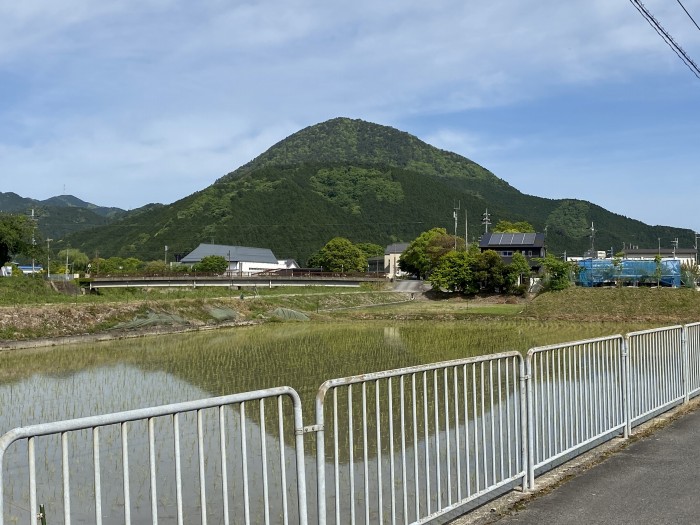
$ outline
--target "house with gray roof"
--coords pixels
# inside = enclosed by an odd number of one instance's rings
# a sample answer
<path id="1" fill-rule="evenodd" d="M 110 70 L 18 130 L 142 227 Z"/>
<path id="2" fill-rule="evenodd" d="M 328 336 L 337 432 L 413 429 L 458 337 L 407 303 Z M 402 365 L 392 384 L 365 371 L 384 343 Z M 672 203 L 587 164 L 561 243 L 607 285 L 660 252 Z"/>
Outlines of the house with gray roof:
<path id="1" fill-rule="evenodd" d="M 402 253 L 406 250 L 410 243 L 394 243 L 386 247 L 384 254 L 384 269 L 387 276 L 392 279 L 404 275 L 404 272 L 401 271 L 398 264 Z"/>
<path id="2" fill-rule="evenodd" d="M 179 261 L 183 264 L 195 264 L 201 261 L 204 257 L 213 255 L 222 257 L 228 261 L 228 272 L 240 275 L 248 275 L 271 270 L 298 268 L 298 264 L 293 260 L 278 260 L 270 249 L 250 247 L 209 244 L 202 243 Z"/>

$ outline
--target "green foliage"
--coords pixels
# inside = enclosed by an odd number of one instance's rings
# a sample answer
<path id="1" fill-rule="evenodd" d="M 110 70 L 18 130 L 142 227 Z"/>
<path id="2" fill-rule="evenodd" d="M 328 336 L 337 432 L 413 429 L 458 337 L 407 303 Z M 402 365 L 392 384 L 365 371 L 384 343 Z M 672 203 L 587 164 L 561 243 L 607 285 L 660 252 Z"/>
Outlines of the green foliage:
<path id="1" fill-rule="evenodd" d="M 545 289 L 554 291 L 566 289 L 571 285 L 573 272 L 578 271 L 578 266 L 574 263 L 570 263 L 559 259 L 548 253 L 545 258 L 537 259 L 544 269 L 545 279 Z"/>
<path id="2" fill-rule="evenodd" d="M 28 218 L 22 215 L 14 215 L 0 212 L 0 266 L 10 260 L 12 256 L 19 255 L 24 255 L 28 257 L 38 257 L 40 250 L 37 245 L 32 245 L 32 236 L 33 226 Z"/>
<path id="3" fill-rule="evenodd" d="M 228 263 L 225 257 L 217 255 L 210 255 L 202 258 L 200 262 L 194 265 L 194 269 L 200 272 L 221 274 L 221 273 L 225 272 L 228 267 Z"/>
<path id="4" fill-rule="evenodd" d="M 70 248 L 59 251 L 57 256 L 58 262 L 65 266 L 67 260 L 68 262 L 68 267 L 72 269 L 75 272 L 86 271 L 89 260 L 88 256 L 79 250 L 74 248 Z"/>
<path id="5" fill-rule="evenodd" d="M 369 243 L 357 243 L 354 245 L 363 252 L 367 258 L 383 256 L 385 248 L 377 244 Z"/>
<path id="6" fill-rule="evenodd" d="M 493 228 L 492 232 L 503 233 L 535 233 L 536 231 L 533 226 L 529 223 L 525 221 L 512 222 L 505 220 L 500 220 Z"/>
<path id="7" fill-rule="evenodd" d="M 468 294 L 474 294 L 479 291 L 473 270 L 475 259 L 473 256 L 463 251 L 451 251 L 443 257 L 438 265 L 430 274 L 429 281 L 433 289 L 446 290 Z"/>
<path id="8" fill-rule="evenodd" d="M 482 253 L 465 252 L 461 251 L 457 252 L 453 251 L 442 257 L 428 279 L 434 289 L 439 289 L 468 294 L 474 294 L 479 292 L 492 293 L 510 293 L 514 291 L 519 273 L 522 269 L 519 262 L 514 265 L 505 263 L 498 253 L 492 250 L 487 250 Z M 525 261 L 528 272 L 529 267 Z"/>
<path id="9" fill-rule="evenodd" d="M 683 263 L 681 266 L 681 278 L 684 285 L 689 288 L 695 288 L 695 287 L 700 279 L 700 267 L 695 263 Z"/>
<path id="10" fill-rule="evenodd" d="M 588 203 L 582 201 L 564 200 L 549 215 L 547 219 L 548 226 L 551 230 L 556 231 L 571 237 L 578 237 L 583 238 L 588 236 L 590 232 L 589 209 Z"/>
<path id="11" fill-rule="evenodd" d="M 315 267 L 322 267 L 324 271 L 341 272 L 362 272 L 367 270 L 367 257 L 362 250 L 347 239 L 341 237 L 337 237 L 332 239 L 314 256 L 309 260 L 309 265 Z"/>
<path id="12" fill-rule="evenodd" d="M 444 246 L 444 238 L 448 236 L 447 232 L 445 228 L 434 228 L 420 234 L 418 237 L 411 242 L 401 256 L 399 263 L 399 268 L 403 271 L 414 275 L 420 278 L 427 276 L 436 265 L 441 255 L 438 248 L 440 246 Z"/>
<path id="13" fill-rule="evenodd" d="M 145 263 L 142 269 L 144 273 L 152 275 L 162 275 L 170 271 L 167 265 L 164 260 L 156 260 Z"/>
<path id="14" fill-rule="evenodd" d="M 90 271 L 98 275 L 105 275 L 109 274 L 114 275 L 136 273 L 143 267 L 143 263 L 138 259 L 131 257 L 127 258 L 117 257 L 111 257 L 107 259 L 101 258 L 96 258 L 90 261 Z"/>
<path id="15" fill-rule="evenodd" d="M 390 172 L 382 172 L 376 169 L 367 169 L 354 166 L 343 166 L 331 168 L 323 168 L 310 178 L 311 188 L 318 193 L 345 210 L 355 214 L 362 213 L 362 200 L 365 195 L 372 194 L 378 202 L 386 202 L 394 204 L 401 202 L 404 196 L 401 184 L 392 180 Z"/>
<path id="16" fill-rule="evenodd" d="M 531 274 L 531 269 L 529 264 L 525 256 L 520 252 L 515 252 L 511 258 L 510 269 L 513 274 L 517 277 L 527 277 Z"/>

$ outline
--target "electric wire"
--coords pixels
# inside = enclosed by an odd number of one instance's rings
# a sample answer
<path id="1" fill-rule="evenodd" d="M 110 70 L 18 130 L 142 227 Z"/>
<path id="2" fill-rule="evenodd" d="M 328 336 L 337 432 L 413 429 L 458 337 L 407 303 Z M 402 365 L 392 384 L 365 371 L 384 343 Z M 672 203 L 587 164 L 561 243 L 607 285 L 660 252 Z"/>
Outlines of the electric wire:
<path id="1" fill-rule="evenodd" d="M 652 15 L 642 3 L 640 0 L 629 0 L 657 33 L 686 65 L 697 78 L 700 78 L 700 68 L 675 41 L 671 36 Z"/>
<path id="2" fill-rule="evenodd" d="M 700 26 L 698 24 L 692 16 L 685 7 L 681 1 L 682 0 L 677 0 L 678 4 L 679 4 L 696 27 L 699 31 L 700 30 Z"/>

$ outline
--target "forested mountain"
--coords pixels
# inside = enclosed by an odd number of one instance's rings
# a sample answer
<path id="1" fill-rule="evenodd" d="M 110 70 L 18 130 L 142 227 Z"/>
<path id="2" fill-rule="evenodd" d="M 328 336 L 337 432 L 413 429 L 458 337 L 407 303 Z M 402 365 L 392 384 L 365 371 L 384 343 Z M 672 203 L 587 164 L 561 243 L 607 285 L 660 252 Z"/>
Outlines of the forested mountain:
<path id="1" fill-rule="evenodd" d="M 56 196 L 45 200 L 37 200 L 23 197 L 11 192 L 0 192 L 0 211 L 15 214 L 25 214 L 30 217 L 33 209 L 39 232 L 43 238 L 64 238 L 72 233 L 105 225 L 126 212 L 120 208 L 102 207 L 81 200 L 71 195 Z"/>
<path id="2" fill-rule="evenodd" d="M 331 238 L 341 236 L 356 242 L 383 244 L 411 240 L 424 231 L 437 226 L 454 232 L 453 207 L 458 201 L 461 205 L 458 234 L 464 236 L 467 210 L 470 241 L 475 241 L 483 231 L 481 215 L 488 208 L 493 224 L 500 219 L 531 222 L 539 232 L 546 229 L 548 249 L 554 253 L 582 254 L 590 246 L 589 229 L 592 221 L 596 228 L 596 249 L 622 249 L 623 243 L 649 247 L 656 246 L 660 237 L 668 247 L 672 239 L 679 238 L 681 247 L 694 244 L 693 231 L 649 225 L 615 214 L 588 202 L 576 200 L 553 200 L 523 194 L 481 166 L 461 156 L 434 147 L 405 132 L 364 121 L 338 118 L 299 131 L 207 188 L 167 206 L 153 205 L 125 214 L 109 224 L 67 239 L 70 244 L 90 254 L 132 256 L 144 259 L 159 259 L 167 244 L 170 254 L 185 254 L 202 242 L 271 248 L 279 258 L 295 258 L 302 264 Z"/>

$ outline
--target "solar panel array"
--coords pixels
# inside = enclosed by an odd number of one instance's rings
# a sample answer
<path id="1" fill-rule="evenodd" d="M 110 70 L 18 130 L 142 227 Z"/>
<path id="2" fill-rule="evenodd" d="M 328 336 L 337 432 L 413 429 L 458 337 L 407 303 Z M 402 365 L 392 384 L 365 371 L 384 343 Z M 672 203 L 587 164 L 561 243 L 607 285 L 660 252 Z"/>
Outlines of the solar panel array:
<path id="1" fill-rule="evenodd" d="M 536 237 L 536 233 L 492 233 L 488 243 L 490 245 L 504 245 L 508 246 L 519 245 L 533 245 Z"/>

